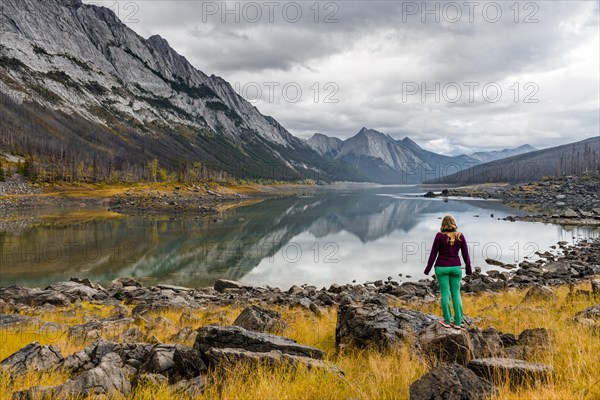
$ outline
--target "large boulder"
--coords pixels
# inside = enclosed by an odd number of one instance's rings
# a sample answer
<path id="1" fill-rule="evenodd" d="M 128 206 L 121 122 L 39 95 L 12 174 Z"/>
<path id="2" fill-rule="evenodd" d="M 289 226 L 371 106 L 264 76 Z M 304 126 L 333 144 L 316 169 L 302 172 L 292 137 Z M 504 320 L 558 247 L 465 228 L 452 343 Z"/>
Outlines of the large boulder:
<path id="1" fill-rule="evenodd" d="M 292 355 L 284 353 L 278 350 L 272 350 L 268 352 L 254 352 L 241 349 L 223 348 L 211 348 L 206 353 L 209 364 L 221 367 L 228 368 L 233 367 L 239 363 L 243 363 L 255 366 L 259 365 L 277 367 L 285 365 L 295 367 L 302 365 L 310 369 L 322 369 L 330 372 L 343 373 L 336 365 L 327 363 L 322 360 L 308 357 Z"/>
<path id="2" fill-rule="evenodd" d="M 65 358 L 61 364 L 61 367 L 72 372 L 77 372 L 89 370 L 97 366 L 106 354 L 113 353 L 119 355 L 123 363 L 127 366 L 137 369 L 144 363 L 155 345 L 142 343 L 118 343 L 101 339 L 90 345 L 84 349 Z"/>
<path id="3" fill-rule="evenodd" d="M 324 357 L 324 352 L 316 348 L 300 344 L 291 339 L 266 333 L 261 333 L 247 330 L 237 326 L 228 326 L 228 327 L 213 325 L 198 328 L 196 339 L 193 347 L 204 355 L 212 348 L 224 348 L 241 349 L 254 352 L 265 353 L 276 350 L 286 354 L 321 359 Z"/>
<path id="4" fill-rule="evenodd" d="M 398 308 L 394 308 L 373 304 L 361 305 L 345 304 L 339 307 L 336 328 L 336 344 L 340 349 L 351 345 L 363 348 L 372 346 L 381 349 L 385 349 L 410 339 L 416 339 L 421 331 L 436 321 L 438 317 L 412 310 Z"/>
<path id="5" fill-rule="evenodd" d="M 474 326 L 473 326 L 468 329 L 473 352 L 473 358 L 483 358 L 500 356 L 504 354 L 504 340 L 506 340 L 508 347 L 511 336 L 515 338 L 513 344 L 517 344 L 517 338 L 512 335 L 503 339 L 504 334 L 502 334 L 492 327 L 482 330 Z"/>
<path id="6" fill-rule="evenodd" d="M 473 356 L 473 352 L 469 334 L 466 330 L 458 330 L 451 327 L 447 328 L 443 326 L 438 322 L 434 322 L 419 333 L 419 341 L 422 351 L 431 359 L 436 363 L 457 363 L 466 366 L 468 362 Z"/>
<path id="7" fill-rule="evenodd" d="M 199 351 L 183 345 L 158 345 L 151 350 L 143 364 L 140 366 L 139 373 L 159 374 L 168 377 L 173 382 L 183 379 L 191 379 L 199 375 L 207 370 Z"/>
<path id="8" fill-rule="evenodd" d="M 487 399 L 498 390 L 487 381 L 481 378 L 469 369 L 457 364 L 450 365 L 441 365 L 435 367 L 421 378 L 410 385 L 410 400 L 440 400 L 444 399 L 467 400 L 480 400 Z"/>
<path id="9" fill-rule="evenodd" d="M 285 328 L 285 324 L 282 319 L 280 313 L 273 310 L 266 309 L 258 306 L 253 305 L 244 309 L 234 322 L 233 325 L 242 327 L 246 329 L 261 332 L 280 332 Z"/>
<path id="10" fill-rule="evenodd" d="M 544 364 L 530 362 L 522 360 L 507 358 L 484 358 L 471 360 L 467 366 L 478 375 L 490 381 L 499 383 L 508 382 L 515 385 L 537 382 L 538 381 L 545 381 L 549 378 L 553 371 L 552 367 Z"/>
<path id="11" fill-rule="evenodd" d="M 541 350 L 546 351 L 551 349 L 552 343 L 552 335 L 551 331 L 545 328 L 534 328 L 532 329 L 527 329 L 521 332 L 519 335 L 517 343 L 521 345 L 529 347 L 533 350 Z"/>
<path id="12" fill-rule="evenodd" d="M 13 376 L 23 375 L 30 371 L 42 372 L 47 371 L 55 367 L 64 360 L 59 348 L 55 346 L 43 346 L 37 342 L 32 342 L 0 362 L 1 369 L 8 369 Z"/>
<path id="13" fill-rule="evenodd" d="M 123 365 L 120 356 L 114 353 L 109 353 L 102 358 L 98 366 L 87 371 L 85 371 L 61 385 L 53 387 L 34 387 L 22 392 L 18 392 L 12 397 L 15 399 L 62 399 L 78 397 L 79 398 L 120 398 L 128 396 L 131 391 L 131 385 L 122 369 Z"/>

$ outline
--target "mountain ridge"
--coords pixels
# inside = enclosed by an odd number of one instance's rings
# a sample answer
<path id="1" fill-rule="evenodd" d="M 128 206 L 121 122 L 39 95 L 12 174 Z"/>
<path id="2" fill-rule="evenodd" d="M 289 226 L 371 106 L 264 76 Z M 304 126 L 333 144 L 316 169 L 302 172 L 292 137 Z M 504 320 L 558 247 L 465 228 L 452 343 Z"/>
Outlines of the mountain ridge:
<path id="1" fill-rule="evenodd" d="M 587 172 L 595 172 L 600 170 L 600 137 L 596 136 L 576 142 L 534 151 L 480 164 L 459 172 L 427 181 L 424 183 L 450 183 L 471 184 L 497 182 L 505 182 L 514 183 L 536 181 L 548 176 L 581 175 Z"/>
<path id="2" fill-rule="evenodd" d="M 232 86 L 219 76 L 206 74 L 192 66 L 185 57 L 176 52 L 161 35 L 152 35 L 146 40 L 121 22 L 112 10 L 76 0 L 5 0 L 0 14 L 0 90 L 3 101 L 14 103 L 1 115 L 17 128 L 32 121 L 19 117 L 21 113 L 35 120 L 62 120 L 60 124 L 44 128 L 44 123 L 36 124 L 34 136 L 18 129 L 14 132 L 0 131 L 0 145 L 4 150 L 30 155 L 40 167 L 37 175 L 45 174 L 57 159 L 67 158 L 69 163 L 92 171 L 104 180 L 113 173 L 115 165 L 121 165 L 120 175 L 134 174 L 139 177 L 144 174 L 144 164 L 156 157 L 162 167 L 178 173 L 184 164 L 201 163 L 228 175 L 239 174 L 244 177 L 283 179 L 332 179 L 327 175 L 332 161 L 321 157 L 301 140 L 290 133 L 273 118 L 265 115 L 235 92 Z M 83 135 L 70 128 L 67 119 L 73 125 L 87 125 L 85 121 L 95 124 L 96 136 Z M 358 172 L 336 163 L 336 173 L 343 179 L 354 179 L 360 176 Z M 68 148 L 69 139 L 78 142 L 78 149 L 70 148 L 66 155 L 57 153 L 55 147 L 63 141 Z M 79 155 L 87 151 L 95 161 L 95 167 Z M 140 153 L 130 163 L 121 153 Z M 115 133 L 122 141 L 108 138 Z M 112 168 L 104 163 L 104 159 L 111 161 Z M 30 108 L 17 109 L 24 104 Z"/>
<path id="3" fill-rule="evenodd" d="M 370 180 L 381 183 L 421 183 L 431 176 L 439 177 L 481 163 L 481 159 L 487 160 L 505 155 L 528 151 L 534 147 L 524 145 L 514 149 L 506 149 L 494 152 L 479 152 L 477 157 L 464 154 L 453 156 L 442 155 L 422 148 L 408 136 L 397 140 L 387 134 L 363 126 L 355 135 L 343 140 L 320 133 L 314 135 L 305 142 L 320 154 L 333 160 L 341 160 L 350 164 L 365 174 Z"/>

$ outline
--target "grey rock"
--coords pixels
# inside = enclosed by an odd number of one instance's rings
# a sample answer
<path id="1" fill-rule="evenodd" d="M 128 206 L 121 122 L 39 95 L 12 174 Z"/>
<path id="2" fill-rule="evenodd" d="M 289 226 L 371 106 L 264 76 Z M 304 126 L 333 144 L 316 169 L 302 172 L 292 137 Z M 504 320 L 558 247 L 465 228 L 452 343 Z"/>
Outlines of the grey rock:
<path id="1" fill-rule="evenodd" d="M 422 282 L 405 282 L 398 286 L 388 285 L 383 286 L 379 290 L 380 293 L 388 293 L 402 299 L 410 300 L 414 297 L 424 298 L 426 296 L 433 294 L 431 290 L 427 284 Z"/>
<path id="2" fill-rule="evenodd" d="M 250 290 L 254 288 L 254 286 L 235 281 L 231 280 L 222 279 L 218 279 L 214 285 L 214 289 L 220 293 L 224 293 L 226 289 L 231 289 Z"/>
<path id="3" fill-rule="evenodd" d="M 202 359 L 201 353 L 197 350 L 186 346 L 176 346 L 173 356 L 174 369 L 171 375 L 178 379 L 186 379 L 190 380 L 207 371 L 207 368 Z"/>
<path id="4" fill-rule="evenodd" d="M 206 366 L 202 360 L 200 352 L 187 346 L 179 345 L 164 345 L 160 344 L 153 348 L 148 355 L 145 361 L 139 369 L 140 373 L 151 373 L 165 375 L 173 382 L 180 379 L 190 379 L 206 371 Z"/>
<path id="5" fill-rule="evenodd" d="M 2 287 L 0 289 L 0 298 L 6 302 L 12 302 L 20 304 L 29 304 L 28 300 L 32 294 L 41 291 L 38 289 L 31 289 L 16 285 L 12 285 L 14 286 Z"/>
<path id="6" fill-rule="evenodd" d="M 466 366 L 468 362 L 473 356 L 473 351 L 469 334 L 466 330 L 458 330 L 451 327 L 449 328 L 443 327 L 439 322 L 435 322 L 428 326 L 419 333 L 419 341 L 422 351 L 426 354 L 435 362 L 450 364 L 457 363 Z"/>
<path id="7" fill-rule="evenodd" d="M 70 299 L 65 295 L 61 293 L 50 290 L 43 290 L 32 295 L 29 300 L 28 305 L 35 307 L 44 306 L 42 305 L 48 304 L 59 307 L 68 307 L 71 303 Z"/>
<path id="8" fill-rule="evenodd" d="M 410 400 L 482 400 L 490 398 L 493 394 L 497 393 L 497 389 L 487 381 L 478 376 L 470 370 L 458 364 L 436 366 L 432 370 L 410 385 Z"/>
<path id="9" fill-rule="evenodd" d="M 580 215 L 577 212 L 571 209 L 566 209 L 560 216 L 564 218 L 576 218 Z"/>
<path id="10" fill-rule="evenodd" d="M 63 368 L 74 373 L 91 369 L 98 366 L 103 356 L 110 353 L 118 354 L 125 365 L 138 369 L 147 358 L 149 354 L 155 345 L 143 343 L 120 343 L 99 339 L 84 349 L 65 358 L 61 364 L 61 368 Z"/>
<path id="11" fill-rule="evenodd" d="M 120 396 L 128 396 L 131 391 L 131 386 L 129 381 L 122 370 L 123 364 L 118 354 L 110 353 L 102 357 L 100 364 L 94 368 L 83 372 L 74 378 L 61 385 L 50 390 L 52 397 L 58 398 L 62 398 L 78 396 L 82 397 L 103 395 L 112 398 Z"/>
<path id="12" fill-rule="evenodd" d="M 47 346 L 43 346 L 37 342 L 32 342 L 6 358 L 0 362 L 1 369 L 8 369 L 12 375 L 17 376 L 23 375 L 30 371 L 42 372 L 47 371 L 56 367 L 63 361 L 63 357 L 58 347 L 53 345 Z"/>
<path id="13" fill-rule="evenodd" d="M 535 328 L 531 329 L 527 329 L 521 332 L 518 338 L 517 344 L 537 349 L 549 350 L 552 344 L 552 334 L 548 329 L 544 328 Z"/>
<path id="14" fill-rule="evenodd" d="M 523 302 L 527 302 L 535 300 L 543 300 L 545 301 L 556 300 L 558 297 L 550 287 L 538 285 L 534 285 L 527 291 L 523 299 Z"/>
<path id="15" fill-rule="evenodd" d="M 504 266 L 505 263 L 501 262 L 501 261 L 490 258 L 486 258 L 485 261 L 487 264 L 497 266 Z"/>
<path id="16" fill-rule="evenodd" d="M 136 287 L 140 288 L 142 287 L 141 283 L 134 279 L 135 278 L 127 277 L 119 277 L 110 282 L 106 289 L 109 291 L 113 291 L 126 287 Z"/>
<path id="17" fill-rule="evenodd" d="M 472 370 L 478 375 L 490 381 L 499 383 L 508 382 L 512 384 L 517 385 L 539 381 L 545 381 L 549 378 L 553 371 L 552 367 L 544 364 L 527 362 L 527 361 L 508 358 L 485 358 L 471 360 L 467 367 Z"/>
<path id="18" fill-rule="evenodd" d="M 243 310 L 233 323 L 233 325 L 241 327 L 250 330 L 261 332 L 271 332 L 276 333 L 282 331 L 286 326 L 279 313 L 273 310 L 266 309 L 258 306 L 252 305 Z"/>
<path id="19" fill-rule="evenodd" d="M 268 352 L 272 350 L 277 350 L 290 355 L 294 355 L 320 359 L 324 358 L 324 352 L 316 348 L 296 343 L 294 340 L 287 338 L 270 334 L 251 331 L 235 326 L 226 327 L 213 325 L 209 325 L 198 329 L 198 333 L 193 347 L 204 354 L 211 348 L 233 348 L 246 350 L 254 352 Z"/>
<path id="20" fill-rule="evenodd" d="M 412 338 L 415 343 L 419 333 L 439 318 L 413 310 L 387 307 L 372 304 L 360 305 L 346 304 L 339 307 L 336 328 L 336 344 L 338 348 L 344 348 L 349 346 L 366 347 L 372 346 L 380 348 L 388 348 Z"/>
<path id="21" fill-rule="evenodd" d="M 94 288 L 89 280 L 82 280 L 74 281 L 72 280 L 67 282 L 59 282 L 51 285 L 44 290 L 47 290 L 63 294 L 68 298 L 70 302 L 80 301 L 101 300 L 108 298 L 108 293 L 103 290 L 101 290 Z"/>
<path id="22" fill-rule="evenodd" d="M 36 318 L 17 314 L 0 314 L 0 328 L 6 329 L 7 328 L 29 324 L 39 324 L 40 320 Z"/>
<path id="23" fill-rule="evenodd" d="M 303 365 L 309 369 L 321 369 L 330 372 L 342 373 L 337 366 L 327 363 L 322 360 L 309 357 L 287 354 L 278 350 L 273 350 L 266 352 L 256 352 L 233 348 L 211 348 L 206 352 L 205 356 L 209 360 L 209 364 L 223 368 L 230 368 L 234 367 L 240 363 L 245 363 L 253 366 L 266 365 L 273 367 L 278 367 L 286 365 L 295 367 L 299 365 Z"/>

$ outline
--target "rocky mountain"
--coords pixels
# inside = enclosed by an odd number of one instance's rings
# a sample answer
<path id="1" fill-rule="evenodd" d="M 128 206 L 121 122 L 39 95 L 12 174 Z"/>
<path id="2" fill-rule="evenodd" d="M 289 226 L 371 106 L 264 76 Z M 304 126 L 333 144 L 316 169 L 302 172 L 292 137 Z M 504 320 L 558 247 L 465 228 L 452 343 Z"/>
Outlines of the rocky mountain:
<path id="1" fill-rule="evenodd" d="M 307 140 L 307 144 L 316 151 L 323 156 L 330 158 L 335 158 L 342 146 L 344 142 L 340 139 L 335 137 L 330 137 L 325 135 L 321 133 L 315 133 L 311 138 Z"/>
<path id="2" fill-rule="evenodd" d="M 600 171 L 600 137 L 593 137 L 581 141 L 526 153 L 474 166 L 462 171 L 433 180 L 428 183 L 459 183 L 463 184 L 493 182 L 524 182 L 535 181 L 547 176 L 580 175 L 587 172 Z"/>
<path id="3" fill-rule="evenodd" d="M 478 163 L 478 161 L 465 155 L 457 156 L 447 156 L 428 151 L 420 147 L 408 137 L 398 141 L 386 134 L 363 127 L 357 134 L 343 141 L 321 134 L 316 134 L 308 140 L 307 144 L 320 154 L 335 160 L 343 161 L 353 166 L 371 181 L 383 183 L 418 183 L 431 178 L 448 174 Z"/>
<path id="4" fill-rule="evenodd" d="M 476 152 L 469 155 L 469 157 L 474 159 L 482 163 L 487 162 L 493 161 L 513 156 L 530 152 L 538 150 L 532 146 L 526 144 L 515 148 L 509 148 L 496 151 L 488 151 Z"/>
<path id="5" fill-rule="evenodd" d="M 327 170 L 335 170 L 336 179 L 354 179 L 359 175 L 346 166 L 335 164 L 335 168 L 303 141 L 293 136 L 272 117 L 266 116 L 235 92 L 230 84 L 218 76 L 205 74 L 172 49 L 166 40 L 157 35 L 145 39 L 123 24 L 110 9 L 74 0 L 3 0 L 0 12 L 0 94 L 2 102 L 0 136 L 0 150 L 30 157 L 37 168 L 34 172 L 48 178 L 109 178 L 136 179 L 148 174 L 146 166 L 149 160 L 158 159 L 158 167 L 179 175 L 196 173 L 261 178 L 288 179 L 308 178 L 327 179 Z M 199 171 L 190 171 L 194 165 Z"/>

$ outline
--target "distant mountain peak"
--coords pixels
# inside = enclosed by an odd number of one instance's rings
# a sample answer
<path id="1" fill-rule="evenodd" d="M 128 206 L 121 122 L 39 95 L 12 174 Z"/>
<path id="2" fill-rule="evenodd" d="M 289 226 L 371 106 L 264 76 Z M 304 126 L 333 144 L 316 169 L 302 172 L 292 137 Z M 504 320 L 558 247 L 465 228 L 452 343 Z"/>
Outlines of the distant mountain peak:
<path id="1" fill-rule="evenodd" d="M 509 157 L 530 152 L 538 150 L 529 144 L 525 144 L 514 148 L 507 148 L 500 150 L 486 151 L 482 151 L 474 152 L 468 156 L 480 162 L 488 162 L 498 160 Z"/>
<path id="2" fill-rule="evenodd" d="M 407 136 L 398 142 L 401 144 L 409 148 L 416 150 L 422 150 L 422 148 L 415 142 Z"/>

